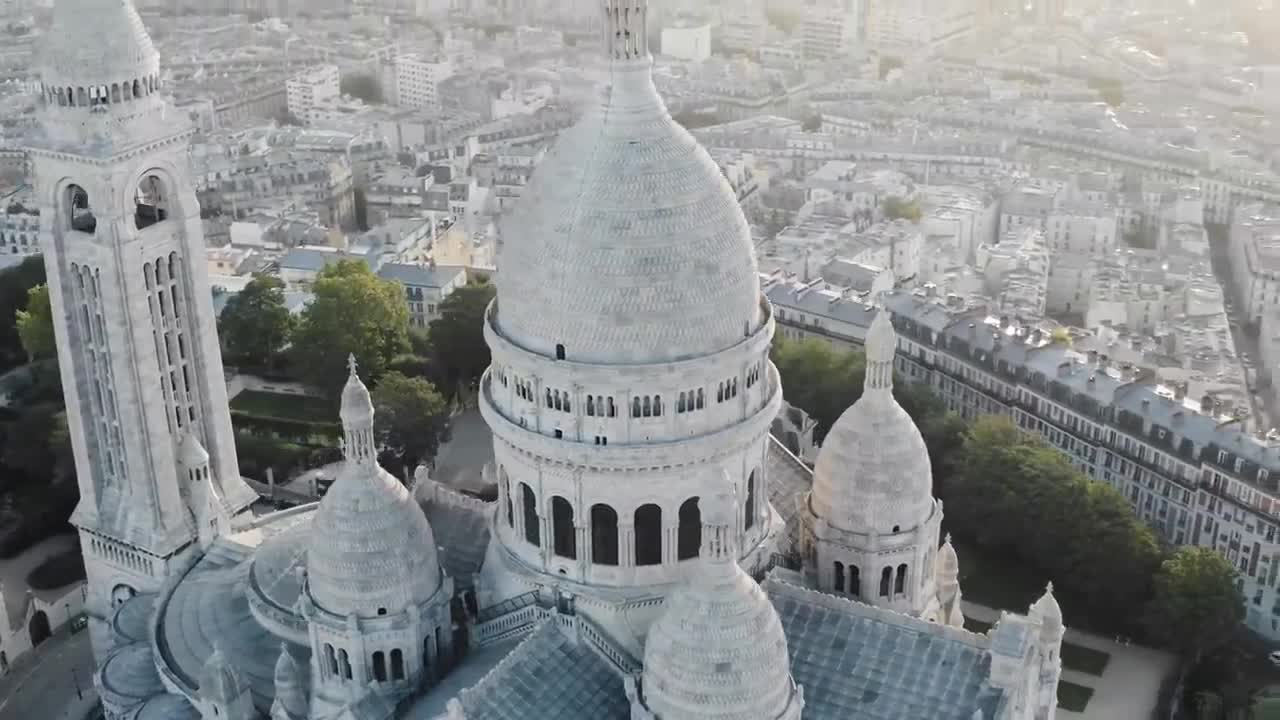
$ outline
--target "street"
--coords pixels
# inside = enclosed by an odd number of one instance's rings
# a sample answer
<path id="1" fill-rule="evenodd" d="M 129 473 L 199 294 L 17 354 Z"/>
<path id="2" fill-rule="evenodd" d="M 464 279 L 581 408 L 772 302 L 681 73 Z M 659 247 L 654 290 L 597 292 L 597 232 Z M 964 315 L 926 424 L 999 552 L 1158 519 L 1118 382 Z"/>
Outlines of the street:
<path id="1" fill-rule="evenodd" d="M 90 633 L 86 630 L 71 636 L 65 626 L 46 642 L 14 662 L 9 673 L 0 679 L 0 720 L 84 720 L 97 706 L 97 695 L 92 682 L 94 663 L 90 641 Z"/>
<path id="2" fill-rule="evenodd" d="M 1269 429 L 1275 426 L 1276 411 L 1269 392 L 1258 393 L 1256 374 L 1250 379 L 1250 371 L 1255 370 L 1261 357 L 1258 338 L 1245 330 L 1249 319 L 1244 317 L 1235 296 L 1229 257 L 1229 241 L 1225 232 L 1210 229 L 1210 258 L 1213 271 L 1224 296 L 1229 326 L 1238 358 L 1242 361 L 1249 393 L 1254 427 L 1261 429 Z"/>

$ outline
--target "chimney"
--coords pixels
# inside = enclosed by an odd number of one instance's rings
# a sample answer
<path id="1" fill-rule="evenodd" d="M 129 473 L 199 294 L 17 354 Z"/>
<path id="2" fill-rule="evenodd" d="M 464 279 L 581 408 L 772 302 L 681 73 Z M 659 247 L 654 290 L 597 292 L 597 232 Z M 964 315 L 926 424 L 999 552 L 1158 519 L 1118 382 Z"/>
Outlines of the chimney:
<path id="1" fill-rule="evenodd" d="M 1142 410 L 1144 414 L 1148 412 L 1150 407 L 1150 398 L 1143 398 L 1141 402 Z"/>
<path id="2" fill-rule="evenodd" d="M 1185 382 L 1179 382 L 1174 384 L 1174 394 L 1175 400 L 1181 401 L 1185 399 L 1189 385 Z"/>
<path id="3" fill-rule="evenodd" d="M 1202 396 L 1200 403 L 1201 412 L 1205 414 L 1211 414 L 1214 409 L 1214 400 L 1212 396 L 1206 393 L 1206 394 Z"/>

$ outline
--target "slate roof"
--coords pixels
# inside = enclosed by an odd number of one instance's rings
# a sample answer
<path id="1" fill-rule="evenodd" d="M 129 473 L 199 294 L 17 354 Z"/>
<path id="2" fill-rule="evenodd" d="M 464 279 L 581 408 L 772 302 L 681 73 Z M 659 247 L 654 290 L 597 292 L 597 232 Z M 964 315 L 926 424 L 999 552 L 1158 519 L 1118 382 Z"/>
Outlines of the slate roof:
<path id="1" fill-rule="evenodd" d="M 627 720 L 631 715 L 621 676 L 599 655 L 585 643 L 572 640 L 552 621 L 547 621 L 537 628 L 479 683 L 463 693 L 461 699 L 467 720 L 527 720 L 531 718 L 554 718 L 558 720 Z"/>
<path id="2" fill-rule="evenodd" d="M 445 502 L 431 501 L 422 503 L 423 510 L 432 528 L 438 548 L 438 559 L 446 574 L 453 579 L 457 591 L 473 587 L 475 574 L 479 572 L 486 552 L 490 537 L 486 514 L 480 509 Z"/>
<path id="3" fill-rule="evenodd" d="M 399 263 L 386 263 L 379 268 L 377 273 L 381 278 L 398 282 L 409 287 L 441 288 L 450 283 L 457 281 L 459 275 L 465 274 L 465 268 L 458 266 L 443 265 L 433 266 Z"/>
<path id="4" fill-rule="evenodd" d="M 778 552 L 786 552 L 795 547 L 798 541 L 799 523 L 799 509 L 798 500 L 812 488 L 812 471 L 798 458 L 794 455 L 776 438 L 770 435 L 767 447 L 765 472 L 771 504 L 785 521 L 785 536 L 790 544 L 780 548 Z"/>
<path id="5" fill-rule="evenodd" d="M 851 720 L 972 720 L 976 711 L 981 711 L 981 717 L 994 717 L 1006 699 L 1002 692 L 988 686 L 989 662 L 985 637 L 794 586 L 771 576 L 763 585 L 778 612 L 786 632 L 794 681 L 804 687 L 806 717 Z"/>
<path id="6" fill-rule="evenodd" d="M 268 712 L 274 695 L 274 666 L 280 650 L 280 641 L 259 625 L 250 612 L 246 595 L 250 564 L 247 560 L 250 549 L 229 540 L 219 540 L 176 587 L 162 612 L 158 634 L 158 641 L 171 669 L 186 683 L 194 687 L 205 663 L 214 650 L 214 641 L 250 685 L 255 706 L 264 712 Z M 310 648 L 291 644 L 290 649 L 301 665 L 310 662 Z"/>

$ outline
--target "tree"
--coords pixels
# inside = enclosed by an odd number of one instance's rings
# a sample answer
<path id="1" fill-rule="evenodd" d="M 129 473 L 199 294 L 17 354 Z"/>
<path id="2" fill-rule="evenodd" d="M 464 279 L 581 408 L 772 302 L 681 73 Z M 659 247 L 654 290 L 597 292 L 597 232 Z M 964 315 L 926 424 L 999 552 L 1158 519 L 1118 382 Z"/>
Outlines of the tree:
<path id="1" fill-rule="evenodd" d="M 916 223 L 920 222 L 922 215 L 922 211 L 918 201 L 907 201 L 897 197 L 891 196 L 885 199 L 883 206 L 884 216 L 890 220 L 904 219 Z"/>
<path id="2" fill-rule="evenodd" d="M 469 284 L 454 290 L 440 305 L 440 317 L 432 321 L 429 328 L 432 375 L 447 398 L 456 399 L 476 384 L 490 363 L 490 351 L 484 339 L 485 312 L 495 295 L 495 288 L 487 282 Z"/>
<path id="3" fill-rule="evenodd" d="M 262 368 L 276 367 L 295 327 L 295 319 L 285 304 L 284 283 L 275 276 L 261 275 L 253 279 L 238 293 L 229 298 L 218 320 L 221 340 L 229 358 L 235 362 Z"/>
<path id="4" fill-rule="evenodd" d="M 0 371 L 8 370 L 29 360 L 28 356 L 22 345 L 16 326 L 16 313 L 25 308 L 29 300 L 29 289 L 46 282 L 44 260 L 39 256 L 32 256 L 25 259 L 19 264 L 0 271 Z"/>
<path id="5" fill-rule="evenodd" d="M 48 285 L 41 284 L 29 289 L 26 308 L 15 313 L 15 325 L 22 346 L 31 362 L 57 357 L 57 350 Z"/>
<path id="6" fill-rule="evenodd" d="M 384 457 L 392 467 L 416 467 L 419 463 L 428 462 L 434 458 L 441 443 L 449 439 L 449 413 L 446 401 L 431 383 L 421 378 L 412 378 L 396 372 L 389 372 L 381 378 L 371 394 L 376 412 L 375 419 L 375 432 Z"/>
<path id="7" fill-rule="evenodd" d="M 1176 549 L 1161 565 L 1154 579 L 1154 593 L 1146 608 L 1147 625 L 1152 636 L 1192 659 L 1230 642 L 1244 617 L 1244 600 L 1236 583 L 1236 570 L 1227 559 L 1211 548 L 1186 546 Z"/>
<path id="8" fill-rule="evenodd" d="M 382 103 L 381 89 L 373 75 L 348 75 L 340 78 L 340 93 L 371 103 Z"/>
<path id="9" fill-rule="evenodd" d="M 376 277 L 364 262 L 344 260 L 327 267 L 320 272 L 313 286 L 314 298 L 303 312 L 293 333 L 290 356 L 302 379 L 335 398 L 348 376 L 347 357 L 354 353 L 363 378 L 375 384 L 393 358 L 409 349 L 408 327 L 409 313 L 402 285 Z"/>

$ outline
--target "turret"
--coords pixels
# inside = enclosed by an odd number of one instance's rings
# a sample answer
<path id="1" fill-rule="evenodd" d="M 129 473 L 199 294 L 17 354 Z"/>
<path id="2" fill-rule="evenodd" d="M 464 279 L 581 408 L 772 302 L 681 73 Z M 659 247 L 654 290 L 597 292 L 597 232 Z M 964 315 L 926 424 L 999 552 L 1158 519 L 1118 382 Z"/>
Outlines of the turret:
<path id="1" fill-rule="evenodd" d="M 215 647 L 214 651 L 205 665 L 199 678 L 198 703 L 203 720 L 254 720 L 258 717 L 253 705 L 249 687 L 219 648 Z"/>
<path id="2" fill-rule="evenodd" d="M 1036 720 L 1051 720 L 1054 716 L 1057 700 L 1057 692 L 1062 670 L 1061 650 L 1065 632 L 1062 611 L 1053 593 L 1053 585 L 1049 582 L 1044 593 L 1031 607 L 1028 614 L 1029 618 L 1039 623 L 1038 645 L 1040 657 L 1039 689 L 1040 689 Z"/>
<path id="3" fill-rule="evenodd" d="M 186 432 L 183 437 L 179 451 L 179 463 L 186 483 L 191 512 L 196 524 L 198 541 L 201 548 L 206 549 L 219 537 L 226 534 L 230 528 L 230 521 L 216 485 L 211 478 L 208 454 L 194 432 Z"/>
<path id="4" fill-rule="evenodd" d="M 949 532 L 937 554 L 935 572 L 938 591 L 939 622 L 961 628 L 965 625 L 961 607 L 961 592 L 959 582 L 959 565 L 958 556 L 952 544 Z"/>
<path id="5" fill-rule="evenodd" d="M 306 720 L 309 715 L 308 691 L 297 662 L 290 652 L 286 643 L 282 643 L 280 653 L 275 667 L 274 676 L 275 697 L 271 710 L 271 720 Z"/>
<path id="6" fill-rule="evenodd" d="M 376 443 L 373 432 L 374 410 L 370 394 L 358 374 L 355 356 L 351 354 L 348 359 L 349 376 L 342 393 L 340 415 L 344 430 L 344 449 L 347 460 L 354 463 L 369 464 L 376 463 Z"/>

